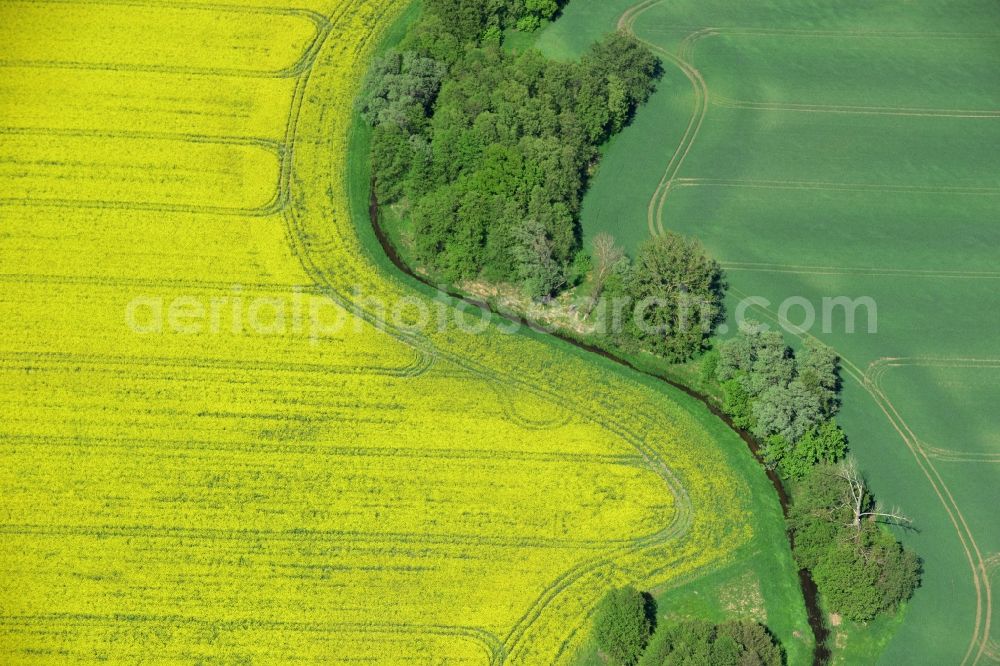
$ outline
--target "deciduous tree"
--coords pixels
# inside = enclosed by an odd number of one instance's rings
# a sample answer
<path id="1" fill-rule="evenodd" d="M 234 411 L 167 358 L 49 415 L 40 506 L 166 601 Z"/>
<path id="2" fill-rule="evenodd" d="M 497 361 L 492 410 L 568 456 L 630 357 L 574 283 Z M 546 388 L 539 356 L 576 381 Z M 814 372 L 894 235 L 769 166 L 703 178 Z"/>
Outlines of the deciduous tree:
<path id="1" fill-rule="evenodd" d="M 647 611 L 648 605 L 645 596 L 633 587 L 629 586 L 623 588 L 611 590 L 601 599 L 595 614 L 593 634 L 597 645 L 613 664 L 629 666 L 637 663 L 649 639 L 652 629 L 652 623 Z"/>
<path id="2" fill-rule="evenodd" d="M 625 330 L 628 341 L 642 349 L 659 355 L 673 362 L 684 361 L 702 349 L 705 341 L 715 325 L 721 310 L 722 272 L 717 262 L 709 257 L 698 241 L 670 232 L 643 242 L 630 271 L 626 288 L 635 306 L 635 316 L 630 318 Z"/>
<path id="3" fill-rule="evenodd" d="M 589 316 L 601 296 L 607 281 L 617 266 L 625 257 L 624 250 L 617 245 L 613 236 L 608 233 L 600 233 L 593 238 L 592 246 L 593 269 L 591 275 L 591 285 L 592 289 L 590 297 L 584 311 L 584 316 Z"/>

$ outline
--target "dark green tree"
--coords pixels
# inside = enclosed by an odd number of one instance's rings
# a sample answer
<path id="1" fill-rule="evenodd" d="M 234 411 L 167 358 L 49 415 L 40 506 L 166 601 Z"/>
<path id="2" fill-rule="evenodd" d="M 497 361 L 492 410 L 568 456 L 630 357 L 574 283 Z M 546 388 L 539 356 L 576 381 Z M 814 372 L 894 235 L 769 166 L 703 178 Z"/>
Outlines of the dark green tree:
<path id="1" fill-rule="evenodd" d="M 465 33 L 483 26 L 510 25 L 511 17 L 534 16 L 546 18 L 559 8 L 555 1 L 492 0 L 472 4 L 459 0 L 433 0 L 415 30 L 404 41 L 407 52 L 392 54 L 376 65 L 365 89 L 363 108 L 377 126 L 372 148 L 377 193 L 381 202 L 394 203 L 407 197 L 415 233 L 415 254 L 421 265 L 443 281 L 478 279 L 514 283 L 536 298 L 552 295 L 577 278 L 582 241 L 578 219 L 586 178 L 597 157 L 597 143 L 606 139 L 611 107 L 634 109 L 634 87 L 651 90 L 653 82 L 638 86 L 643 77 L 625 69 L 643 64 L 638 43 L 614 35 L 594 47 L 594 52 L 615 55 L 613 63 L 593 56 L 585 64 L 550 61 L 533 49 L 516 56 L 493 47 L 475 46 L 478 38 Z M 462 33 L 460 54 L 441 55 L 435 41 L 447 25 L 448 34 Z M 581 109 L 602 108 L 601 124 L 590 136 L 581 117 Z M 436 79 L 444 61 L 449 64 L 443 81 Z"/>
<path id="2" fill-rule="evenodd" d="M 876 528 L 868 528 L 862 544 L 838 540 L 833 541 L 811 570 L 814 579 L 830 608 L 855 622 L 867 622 L 882 613 L 891 612 L 911 596 L 919 581 L 921 564 L 914 554 L 905 550 L 889 535 Z"/>
<path id="3" fill-rule="evenodd" d="M 640 666 L 780 666 L 783 662 L 783 651 L 765 626 L 749 621 L 733 621 L 717 625 L 705 620 L 688 619 L 669 623 L 659 628 L 654 635 L 640 661 Z"/>
<path id="4" fill-rule="evenodd" d="M 553 62 L 534 49 L 515 55 L 498 48 L 502 30 L 524 19 L 533 24 L 551 18 L 560 8 L 561 0 L 427 0 L 423 16 L 404 38 L 399 49 L 376 62 L 365 83 L 358 105 L 376 130 L 372 144 L 373 173 L 380 203 L 406 202 L 401 214 L 411 216 L 415 235 L 415 255 L 421 267 L 443 282 L 478 279 L 517 284 L 534 297 L 545 297 L 578 281 L 586 260 L 581 255 L 580 207 L 587 180 L 598 158 L 598 145 L 624 126 L 637 105 L 649 97 L 661 68 L 650 50 L 627 35 L 611 35 L 594 45 L 582 62 Z"/>
<path id="5" fill-rule="evenodd" d="M 431 58 L 419 56 L 415 51 L 393 51 L 376 60 L 365 79 L 359 99 L 359 106 L 367 121 L 373 126 L 392 124 L 412 134 L 423 124 L 448 70 L 445 64 Z"/>
<path id="6" fill-rule="evenodd" d="M 423 16 L 408 32 L 400 44 L 399 51 L 412 50 L 422 55 L 450 65 L 461 59 L 466 49 L 464 42 L 450 29 L 445 19 L 438 15 L 424 12 Z"/>
<path id="7" fill-rule="evenodd" d="M 490 16 L 490 8 L 489 3 L 479 0 L 425 0 L 424 5 L 428 15 L 439 20 L 448 32 L 464 43 L 477 43 L 487 27 Z"/>
<path id="8" fill-rule="evenodd" d="M 631 119 L 637 106 L 645 102 L 656 88 L 656 83 L 662 75 L 662 65 L 659 59 L 644 45 L 633 36 L 621 31 L 609 35 L 593 47 L 583 58 L 584 75 L 581 84 L 586 93 L 582 97 L 586 103 L 585 112 L 581 114 L 593 138 L 600 140 L 618 131 Z"/>
<path id="9" fill-rule="evenodd" d="M 550 295 L 566 283 L 565 267 L 553 257 L 553 243 L 542 222 L 534 218 L 530 218 L 514 230 L 513 237 L 514 243 L 513 252 L 518 268 L 518 279 L 528 294 L 536 298 Z"/>
<path id="10" fill-rule="evenodd" d="M 371 150 L 375 187 L 378 201 L 383 204 L 391 204 L 403 197 L 414 161 L 414 152 L 408 133 L 398 126 L 389 124 L 377 127 L 373 132 Z"/>
<path id="11" fill-rule="evenodd" d="M 735 426 L 742 429 L 748 430 L 754 428 L 753 405 L 751 396 L 741 381 L 737 378 L 732 378 L 722 383 L 724 394 L 723 411 L 730 416 Z"/>
<path id="12" fill-rule="evenodd" d="M 819 398 L 797 379 L 783 385 L 779 384 L 768 387 L 755 397 L 752 408 L 753 422 L 752 433 L 762 440 L 774 435 L 782 437 L 789 442 L 797 443 L 822 421 L 823 413 Z"/>
<path id="13" fill-rule="evenodd" d="M 807 338 L 802 349 L 796 356 L 796 364 L 797 376 L 804 385 L 819 398 L 824 414 L 829 417 L 833 416 L 839 407 L 839 400 L 838 396 L 841 386 L 839 371 L 840 358 L 833 350 L 812 338 Z"/>
<path id="14" fill-rule="evenodd" d="M 815 427 L 792 446 L 783 439 L 784 449 L 779 454 L 768 446 L 768 457 L 773 458 L 783 477 L 800 480 L 810 473 L 816 465 L 831 465 L 843 459 L 847 452 L 847 437 L 835 420 L 828 420 Z"/>
<path id="15" fill-rule="evenodd" d="M 737 377 L 751 397 L 756 397 L 770 387 L 785 387 L 795 377 L 795 364 L 793 355 L 779 332 L 767 330 L 751 321 L 742 325 L 740 334 L 722 344 L 720 348 L 720 362 L 718 368 L 718 379 L 724 382 Z"/>
<path id="16" fill-rule="evenodd" d="M 702 349 L 721 312 L 722 272 L 717 262 L 710 258 L 698 241 L 670 232 L 664 235 L 647 240 L 640 247 L 630 272 L 626 288 L 635 306 L 634 316 L 629 318 L 625 331 L 628 341 L 639 348 L 656 354 L 674 362 L 687 360 Z"/>
<path id="17" fill-rule="evenodd" d="M 613 664 L 624 666 L 636 664 L 648 641 L 652 630 L 648 602 L 644 595 L 630 586 L 609 591 L 598 604 L 594 620 L 593 635 L 598 646 Z"/>
<path id="18" fill-rule="evenodd" d="M 767 627 L 758 623 L 744 620 L 726 622 L 718 626 L 718 635 L 731 638 L 740 648 L 739 666 L 778 666 L 784 663 L 784 654 L 781 646 Z"/>

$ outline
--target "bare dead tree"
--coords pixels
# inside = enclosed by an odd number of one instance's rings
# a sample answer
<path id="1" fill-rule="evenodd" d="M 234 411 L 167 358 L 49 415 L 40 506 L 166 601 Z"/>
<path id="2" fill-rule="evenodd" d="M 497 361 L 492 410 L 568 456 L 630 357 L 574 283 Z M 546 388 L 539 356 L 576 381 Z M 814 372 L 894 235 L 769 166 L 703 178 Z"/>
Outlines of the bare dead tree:
<path id="1" fill-rule="evenodd" d="M 873 501 L 864 479 L 853 460 L 846 460 L 836 467 L 835 474 L 846 482 L 844 504 L 850 509 L 852 516 L 852 526 L 856 529 L 860 530 L 863 521 L 867 520 L 895 525 L 908 526 L 912 524 L 912 520 L 899 509 L 895 507 L 888 509 Z"/>
<path id="2" fill-rule="evenodd" d="M 586 306 L 583 314 L 584 318 L 588 317 L 598 302 L 607 280 L 618 263 L 624 256 L 624 250 L 616 245 L 614 237 L 608 233 L 600 233 L 592 240 L 594 262 L 593 275 L 593 289 L 589 301 Z"/>

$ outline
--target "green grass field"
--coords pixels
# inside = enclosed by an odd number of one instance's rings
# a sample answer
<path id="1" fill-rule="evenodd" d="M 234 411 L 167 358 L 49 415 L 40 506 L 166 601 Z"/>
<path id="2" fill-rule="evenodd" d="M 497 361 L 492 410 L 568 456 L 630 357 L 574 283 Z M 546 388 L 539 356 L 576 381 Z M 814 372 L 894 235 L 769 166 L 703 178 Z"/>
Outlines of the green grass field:
<path id="1" fill-rule="evenodd" d="M 882 663 L 983 664 L 1000 660 L 992 587 L 1000 559 L 1000 535 L 995 510 L 1000 497 L 1000 340 L 998 326 L 1000 168 L 1000 5 L 983 0 L 950 3 L 775 0 L 741 4 L 725 0 L 650 0 L 622 24 L 662 51 L 667 71 L 660 89 L 634 123 L 609 146 L 583 206 L 584 233 L 610 232 L 631 249 L 650 234 L 670 229 L 699 237 L 728 270 L 731 312 L 743 296 L 765 296 L 773 305 L 750 314 L 771 321 L 784 298 L 801 295 L 818 308 L 823 296 L 872 297 L 878 304 L 878 334 L 845 334 L 842 321 L 833 320 L 832 332 L 811 331 L 843 355 L 846 378 L 842 419 L 855 453 L 882 501 L 900 505 L 915 518 L 917 529 L 902 536 L 925 560 L 924 584 L 881 656 Z M 573 57 L 591 37 L 613 29 L 633 2 L 571 3 L 564 18 L 541 35 L 537 45 L 554 56 Z M 841 641 L 866 641 L 850 632 Z"/>

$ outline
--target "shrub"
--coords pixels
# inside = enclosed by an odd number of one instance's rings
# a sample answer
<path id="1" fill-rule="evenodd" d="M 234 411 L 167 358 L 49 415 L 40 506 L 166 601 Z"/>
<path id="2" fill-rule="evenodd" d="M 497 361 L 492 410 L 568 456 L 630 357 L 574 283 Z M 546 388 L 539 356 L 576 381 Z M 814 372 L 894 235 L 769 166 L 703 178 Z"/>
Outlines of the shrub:
<path id="1" fill-rule="evenodd" d="M 684 620 L 666 625 L 657 631 L 640 661 L 640 666 L 780 666 L 783 659 L 782 650 L 765 626 L 749 621 L 733 621 L 718 625 L 702 620 Z"/>

